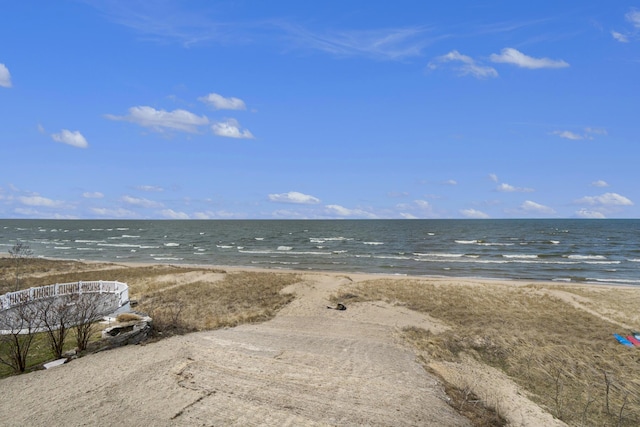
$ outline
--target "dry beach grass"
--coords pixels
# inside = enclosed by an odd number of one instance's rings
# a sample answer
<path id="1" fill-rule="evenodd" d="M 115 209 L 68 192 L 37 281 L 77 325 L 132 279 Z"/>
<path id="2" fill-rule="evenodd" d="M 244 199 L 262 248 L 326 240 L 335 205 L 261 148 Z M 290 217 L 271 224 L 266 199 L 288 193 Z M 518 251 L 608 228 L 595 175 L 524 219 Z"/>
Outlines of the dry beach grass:
<path id="1" fill-rule="evenodd" d="M 640 329 L 640 290 L 631 288 L 467 279 L 438 279 L 330 273 L 282 272 L 201 266 L 131 265 L 34 260 L 23 269 L 24 287 L 81 280 L 119 280 L 129 283 L 131 297 L 139 301 L 139 310 L 152 314 L 163 336 L 198 331 L 148 344 L 91 355 L 55 369 L 0 380 L 5 393 L 0 394 L 1 425 L 22 424 L 40 425 L 54 419 L 92 424 L 144 421 L 156 425 L 289 425 L 502 425 L 519 425 L 632 426 L 640 424 L 640 348 L 626 348 L 616 343 L 611 334 Z M 126 415 L 96 408 L 92 400 L 114 400 L 114 394 L 120 396 L 115 403 Z M 2 284 L 11 281 L 10 260 L 0 259 Z M 348 307 L 345 312 L 326 309 L 340 301 Z M 26 410 L 39 404 L 39 413 Z M 498 413 L 482 410 L 484 404 Z"/>

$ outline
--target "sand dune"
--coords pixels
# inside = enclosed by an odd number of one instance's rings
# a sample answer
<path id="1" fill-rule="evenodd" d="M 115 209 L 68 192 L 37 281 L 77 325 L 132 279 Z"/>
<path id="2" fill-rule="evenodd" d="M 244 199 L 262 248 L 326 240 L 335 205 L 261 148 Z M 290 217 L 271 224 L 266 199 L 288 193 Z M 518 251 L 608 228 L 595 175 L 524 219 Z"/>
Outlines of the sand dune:
<path id="1" fill-rule="evenodd" d="M 364 280 L 368 276 L 353 276 L 349 280 L 334 274 L 307 274 L 302 281 L 286 290 L 298 297 L 269 322 L 169 338 L 159 342 L 107 351 L 78 359 L 57 368 L 7 378 L 1 381 L 0 406 L 0 424 L 37 426 L 61 423 L 67 425 L 210 425 L 364 425 L 465 426 L 470 423 L 450 407 L 441 384 L 420 365 L 413 350 L 398 337 L 401 327 L 416 326 L 438 333 L 448 327 L 427 316 L 382 302 L 354 303 L 344 311 L 326 309 L 330 295 L 354 278 Z M 506 378 L 488 370 L 486 366 L 470 362 L 462 373 L 459 366 L 440 366 L 448 375 L 475 375 L 500 396 L 504 411 L 522 425 L 562 425 L 520 394 L 517 387 Z"/>

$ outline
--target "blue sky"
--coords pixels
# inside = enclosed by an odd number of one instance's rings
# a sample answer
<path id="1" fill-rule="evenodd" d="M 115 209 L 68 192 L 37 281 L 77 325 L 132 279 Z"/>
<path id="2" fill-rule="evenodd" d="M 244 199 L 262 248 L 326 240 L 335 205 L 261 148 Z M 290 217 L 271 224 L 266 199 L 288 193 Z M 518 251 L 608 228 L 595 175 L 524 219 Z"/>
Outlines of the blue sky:
<path id="1" fill-rule="evenodd" d="M 258 1 L 35 1 L 3 1 L 0 16 L 0 218 L 258 219 L 355 218 L 639 218 L 640 214 L 638 101 L 640 97 L 640 3 L 591 1 L 533 2 L 495 1 Z"/>

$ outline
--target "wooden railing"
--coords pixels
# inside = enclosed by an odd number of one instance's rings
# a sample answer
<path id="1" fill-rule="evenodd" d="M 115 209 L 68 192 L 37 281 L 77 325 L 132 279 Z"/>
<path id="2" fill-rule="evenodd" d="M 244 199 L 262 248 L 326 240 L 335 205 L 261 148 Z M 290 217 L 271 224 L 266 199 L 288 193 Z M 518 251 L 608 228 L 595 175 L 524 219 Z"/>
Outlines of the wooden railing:
<path id="1" fill-rule="evenodd" d="M 36 287 L 0 295 L 0 310 L 5 310 L 22 304 L 41 299 L 50 298 L 73 294 L 98 293 L 112 293 L 118 295 L 120 307 L 129 302 L 128 287 L 126 283 L 115 281 L 79 281 L 70 283 L 54 284 L 40 287 Z"/>

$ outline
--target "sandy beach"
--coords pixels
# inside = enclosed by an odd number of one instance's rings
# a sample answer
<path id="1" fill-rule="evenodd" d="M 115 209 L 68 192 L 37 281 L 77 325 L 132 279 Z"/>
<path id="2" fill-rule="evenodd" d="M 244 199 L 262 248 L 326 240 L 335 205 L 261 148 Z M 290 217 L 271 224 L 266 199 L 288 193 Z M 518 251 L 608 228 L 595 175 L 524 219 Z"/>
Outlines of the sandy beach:
<path id="1" fill-rule="evenodd" d="M 328 310 L 341 290 L 382 278 L 399 284 L 416 278 L 357 274 L 299 272 L 299 280 L 281 291 L 296 297 L 269 321 L 175 336 L 144 345 L 130 346 L 81 357 L 57 368 L 37 371 L 0 380 L 0 425 L 196 425 L 209 426 L 232 425 L 366 425 L 463 426 L 474 425 L 450 404 L 442 382 L 472 391 L 490 405 L 496 406 L 509 425 L 528 426 L 566 425 L 528 397 L 527 392 L 505 373 L 464 353 L 457 361 L 437 360 L 409 343 L 402 335 L 407 328 L 418 328 L 436 337 L 456 327 L 451 323 L 391 301 L 345 302 L 347 310 Z M 624 313 L 613 313 L 610 305 L 563 291 L 556 283 L 538 283 L 534 290 L 624 329 L 638 327 L 640 319 Z M 466 279 L 421 279 L 440 287 L 468 286 L 479 294 L 494 292 L 493 286 L 506 289 L 529 288 L 531 283 Z M 225 275 L 246 271 L 241 268 L 217 267 L 212 273 L 189 273 L 177 268 L 174 274 L 154 278 L 186 288 L 196 281 L 220 281 Z M 589 293 L 596 288 L 601 292 L 637 291 L 632 288 L 581 286 Z M 130 284 L 135 296 L 136 284 Z"/>

